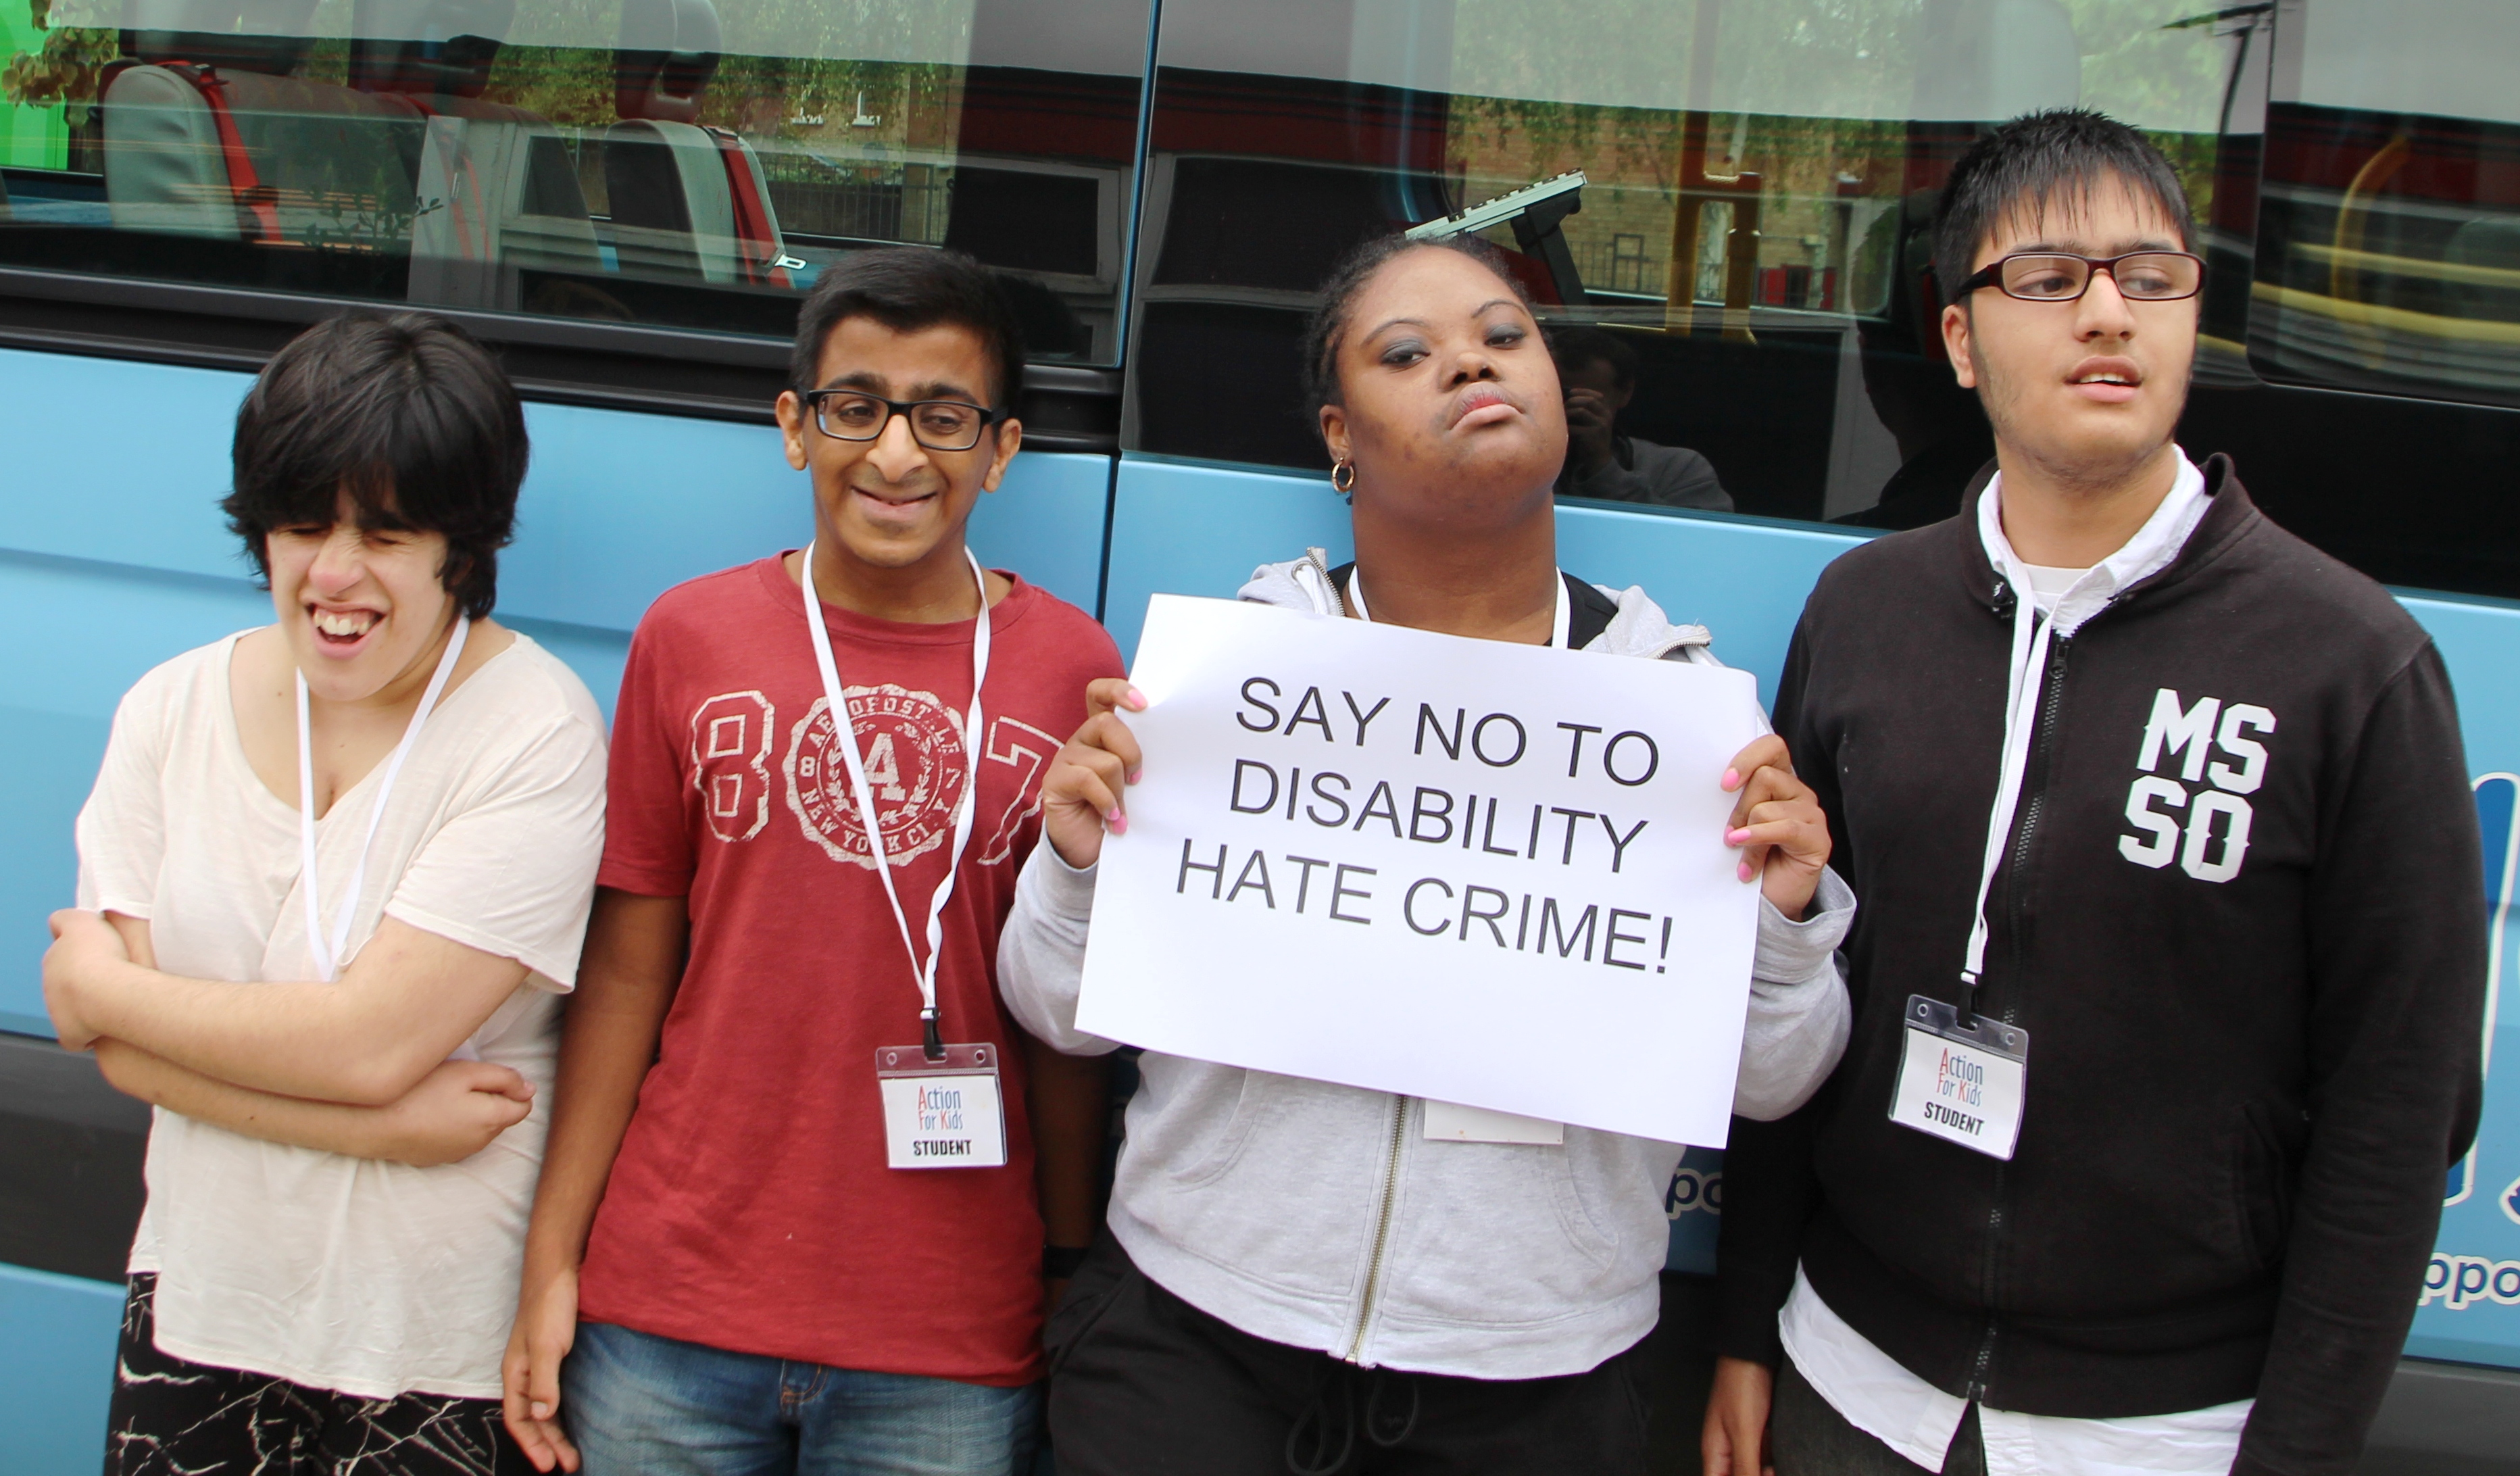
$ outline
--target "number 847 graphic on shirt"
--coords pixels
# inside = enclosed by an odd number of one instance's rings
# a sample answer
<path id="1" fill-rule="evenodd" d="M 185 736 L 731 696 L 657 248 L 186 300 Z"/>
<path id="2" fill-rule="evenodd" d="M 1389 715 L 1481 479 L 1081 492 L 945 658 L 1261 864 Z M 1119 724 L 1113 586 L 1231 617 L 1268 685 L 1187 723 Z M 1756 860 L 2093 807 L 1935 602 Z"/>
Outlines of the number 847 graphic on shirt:
<path id="1" fill-rule="evenodd" d="M 824 699 L 819 697 L 784 733 L 788 744 L 773 778 L 773 749 L 784 734 L 777 705 L 756 689 L 709 696 L 693 709 L 688 762 L 711 834 L 723 842 L 751 841 L 770 825 L 773 787 L 778 787 L 803 834 L 833 859 L 873 869 L 875 865 Z M 967 780 L 963 714 L 930 693 L 885 684 L 844 690 L 887 854 L 895 867 L 944 845 Z M 979 765 L 984 804 L 1001 780 L 1012 781 L 998 814 L 977 817 L 971 860 L 986 866 L 1007 860 L 1020 827 L 1039 808 L 1041 779 L 1061 740 L 1015 718 L 990 717 Z"/>

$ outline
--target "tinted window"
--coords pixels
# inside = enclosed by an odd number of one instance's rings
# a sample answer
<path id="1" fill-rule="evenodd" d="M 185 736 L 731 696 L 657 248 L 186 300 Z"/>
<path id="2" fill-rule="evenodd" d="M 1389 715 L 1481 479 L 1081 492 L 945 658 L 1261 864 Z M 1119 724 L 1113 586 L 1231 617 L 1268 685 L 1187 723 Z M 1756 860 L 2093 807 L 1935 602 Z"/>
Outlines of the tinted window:
<path id="1" fill-rule="evenodd" d="M 2430 3 L 2324 3 L 2304 16 L 2279 70 L 2269 119 L 2250 349 L 2268 379 L 2520 406 L 2520 6 Z"/>
<path id="2" fill-rule="evenodd" d="M 832 260 L 872 244 L 909 243 L 965 248 L 1011 275 L 1039 357 L 1111 363 L 1148 26 L 1148 0 L 875 0 L 838 6 L 804 0 L 0 0 L 0 56 L 16 123 L 4 140 L 8 208 L 0 220 L 0 263 L 785 336 L 797 293 Z"/>
<path id="3" fill-rule="evenodd" d="M 1920 329 L 1936 312 L 1924 233 L 1932 198 L 1957 157 L 1992 122 L 2046 105 L 2096 106 L 2146 129 L 2171 153 L 2237 285 L 2208 374 L 2244 379 L 2248 200 L 2218 201 L 2218 168 L 2252 173 L 2268 58 L 2262 6 L 2218 19 L 2184 0 L 1578 0 L 1545 7 L 1505 0 L 1285 0 L 1262 28 L 1236 0 L 1171 0 L 1163 10 L 1126 443 L 1140 449 L 1321 469 L 1324 455 L 1296 401 L 1293 345 L 1313 287 L 1345 246 L 1582 171 L 1574 211 L 1550 224 L 1569 196 L 1487 230 L 1542 303 L 1572 382 L 1590 384 L 1612 424 L 1571 460 L 1561 494 L 1904 525 L 1945 514 L 1992 451 L 1983 421 Z"/>

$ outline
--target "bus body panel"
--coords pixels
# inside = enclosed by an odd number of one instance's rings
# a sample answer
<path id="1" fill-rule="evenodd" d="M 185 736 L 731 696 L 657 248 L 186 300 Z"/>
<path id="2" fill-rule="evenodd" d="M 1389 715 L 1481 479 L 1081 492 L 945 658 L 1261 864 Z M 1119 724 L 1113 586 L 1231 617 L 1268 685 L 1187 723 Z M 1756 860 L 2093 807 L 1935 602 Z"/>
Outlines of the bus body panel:
<path id="1" fill-rule="evenodd" d="M 94 1476 L 102 1459 L 122 1297 L 121 1286 L 0 1264 L 0 1449 L 11 1476 Z"/>
<path id="2" fill-rule="evenodd" d="M 2449 1173 L 2443 1220 L 2423 1297 L 2406 1349 L 2410 1356 L 2520 1368 L 2520 1008 L 2513 1007 L 2511 983 L 2520 937 L 2510 925 L 2514 879 L 2514 795 L 2520 777 L 2520 608 L 2404 595 L 2401 602 L 2430 632 L 2449 668 L 2459 708 L 2467 764 L 2474 779 L 2485 856 L 2492 949 L 2484 1049 L 2487 1071 L 2484 1108 L 2473 1150 Z"/>

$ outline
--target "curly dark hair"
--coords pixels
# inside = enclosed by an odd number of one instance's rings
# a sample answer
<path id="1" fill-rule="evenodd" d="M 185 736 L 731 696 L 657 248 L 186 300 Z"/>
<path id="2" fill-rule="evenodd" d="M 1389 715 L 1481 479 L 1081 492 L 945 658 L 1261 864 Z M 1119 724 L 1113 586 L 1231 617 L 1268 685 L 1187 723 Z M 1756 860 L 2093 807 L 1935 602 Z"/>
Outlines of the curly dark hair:
<path id="1" fill-rule="evenodd" d="M 439 581 L 470 618 L 486 617 L 495 603 L 497 551 L 513 538 L 517 503 L 529 454 L 519 398 L 489 354 L 462 327 L 429 313 L 405 312 L 386 316 L 360 312 L 319 323 L 284 345 L 258 376 L 240 409 L 233 445 L 233 489 L 220 505 L 266 588 L 269 578 L 267 537 L 278 528 L 333 525 L 345 493 L 362 528 L 437 532 L 448 542 Z"/>
<path id="2" fill-rule="evenodd" d="M 1483 265 L 1508 286 L 1527 310 L 1532 307 L 1531 298 L 1498 247 L 1480 237 L 1464 235 L 1421 241 L 1396 234 L 1366 240 L 1338 259 L 1320 290 L 1321 299 L 1307 321 L 1301 342 L 1305 412 L 1318 432 L 1320 410 L 1342 402 L 1336 372 L 1336 357 L 1347 329 L 1353 302 L 1367 283 L 1387 263 L 1415 249 L 1453 250 Z"/>

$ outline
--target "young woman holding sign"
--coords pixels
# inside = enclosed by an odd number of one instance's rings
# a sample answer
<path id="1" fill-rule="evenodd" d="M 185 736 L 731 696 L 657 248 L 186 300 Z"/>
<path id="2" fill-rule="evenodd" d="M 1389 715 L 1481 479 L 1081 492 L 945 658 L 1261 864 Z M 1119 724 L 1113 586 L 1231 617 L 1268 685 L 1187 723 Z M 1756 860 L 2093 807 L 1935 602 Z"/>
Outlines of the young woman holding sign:
<path id="1" fill-rule="evenodd" d="M 1679 1147 L 1574 1126 L 1501 1127 L 1472 1141 L 1431 1123 L 1427 1102 L 1148 1052 L 1102 1240 L 1050 1326 L 1052 1433 L 1063 1471 L 1334 1472 L 1382 1469 L 1603 1472 L 1642 1469 L 1645 1426 L 1630 1354 L 1655 1322 L 1667 1231 L 1661 1197 Z M 1320 555 L 1260 568 L 1240 596 L 1262 604 L 1492 640 L 1661 659 L 1712 661 L 1704 629 L 1672 625 L 1640 589 L 1614 593 L 1566 577 L 1555 567 L 1552 488 L 1568 446 L 1562 392 L 1539 325 L 1493 250 L 1473 240 L 1413 244 L 1396 238 L 1364 246 L 1332 276 L 1307 338 L 1307 368 L 1337 487 L 1351 494 L 1357 563 L 1334 571 Z M 1849 1013 L 1833 952 L 1851 917 L 1852 898 L 1825 866 L 1830 842 L 1822 812 L 1772 736 L 1706 780 L 1739 795 L 1726 835 L 1764 896 L 1735 1110 L 1774 1119 L 1804 1101 L 1842 1052 Z M 1120 713 L 1145 705 L 1123 680 L 1090 688 L 1091 717 L 1057 758 L 1044 788 L 1047 844 L 1030 858 L 1001 947 L 1001 987 L 1028 1030 L 1075 1054 L 1114 1049 L 1074 1027 L 1079 979 L 1102 834 L 1126 829 L 1123 795 L 1143 757 Z M 1340 969 L 1328 953 L 1285 961 L 1288 969 Z"/>

